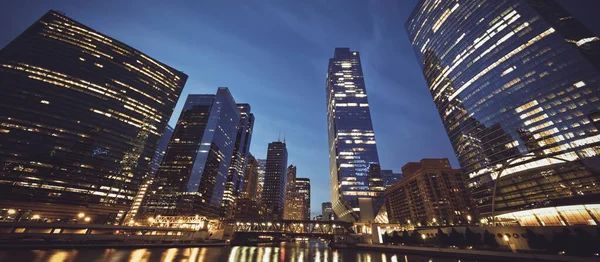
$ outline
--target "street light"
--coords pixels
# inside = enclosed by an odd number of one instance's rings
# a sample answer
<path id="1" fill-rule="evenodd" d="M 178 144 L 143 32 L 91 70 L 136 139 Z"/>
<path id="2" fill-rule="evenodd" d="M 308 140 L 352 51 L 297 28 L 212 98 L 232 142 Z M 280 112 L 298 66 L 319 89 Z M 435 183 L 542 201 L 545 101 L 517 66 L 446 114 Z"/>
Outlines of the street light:
<path id="1" fill-rule="evenodd" d="M 38 214 L 34 215 L 33 214 L 32 219 L 36 220 L 40 219 L 40 215 L 36 215 Z"/>
<path id="2" fill-rule="evenodd" d="M 9 209 L 8 212 L 9 215 L 12 215 L 16 213 L 16 210 L 14 209 Z"/>
<path id="3" fill-rule="evenodd" d="M 90 222 L 91 218 L 89 217 L 85 217 L 84 221 L 86 222 Z"/>
<path id="4" fill-rule="evenodd" d="M 79 213 L 78 215 L 78 219 L 79 217 L 80 219 L 84 217 L 86 215 L 83 213 Z"/>

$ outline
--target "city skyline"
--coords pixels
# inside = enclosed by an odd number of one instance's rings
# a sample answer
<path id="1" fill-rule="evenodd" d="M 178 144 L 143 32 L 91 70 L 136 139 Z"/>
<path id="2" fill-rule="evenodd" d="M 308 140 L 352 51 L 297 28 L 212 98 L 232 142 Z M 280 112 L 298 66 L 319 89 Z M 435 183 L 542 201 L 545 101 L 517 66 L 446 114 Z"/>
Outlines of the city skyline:
<path id="1" fill-rule="evenodd" d="M 386 148 L 380 149 L 380 156 L 382 164 L 382 169 L 391 169 L 397 172 L 404 163 L 417 160 L 421 157 L 447 157 L 453 160 L 453 165 L 457 166 L 454 155 L 432 103 L 428 102 L 431 106 L 423 106 L 423 111 L 430 111 L 424 119 L 431 122 L 424 124 L 415 124 L 421 128 L 425 126 L 438 136 L 432 142 L 420 141 L 431 145 L 431 154 L 420 151 L 411 156 L 412 148 L 406 150 L 403 156 L 393 156 L 397 149 L 394 140 L 404 140 L 402 139 L 394 139 L 397 134 L 383 129 L 394 129 L 395 124 L 387 124 L 386 118 L 393 119 L 400 116 L 397 110 L 390 114 L 379 116 L 378 112 L 384 112 L 392 102 L 385 101 L 386 91 L 393 91 L 395 84 L 376 84 L 381 77 L 374 69 L 382 66 L 377 53 L 372 52 L 372 47 L 365 48 L 365 44 L 354 44 L 358 41 L 337 41 L 333 44 L 327 43 L 319 52 L 319 61 L 314 61 L 315 75 L 314 86 L 310 85 L 313 90 L 322 90 L 322 72 L 326 65 L 326 60 L 321 58 L 330 56 L 332 48 L 340 46 L 348 46 L 359 51 L 363 54 L 363 60 L 369 61 L 369 68 L 364 71 L 370 90 L 370 98 L 376 101 L 371 101 L 375 128 L 379 143 L 391 144 Z M 275 140 L 277 132 L 287 132 L 288 146 L 290 150 L 290 162 L 298 165 L 301 169 L 299 176 L 311 178 L 321 182 L 326 181 L 325 187 L 320 190 L 313 190 L 313 203 L 330 201 L 328 190 L 327 163 L 320 160 L 313 166 L 311 162 L 312 156 L 306 156 L 316 152 L 319 157 L 326 156 L 326 151 L 326 137 L 322 134 L 326 123 L 323 113 L 323 101 L 321 93 L 313 93 L 309 103 L 315 110 L 311 112 L 312 118 L 309 122 L 318 122 L 318 126 L 307 130 L 301 126 L 308 120 L 303 120 L 298 124 L 294 124 L 285 129 L 284 124 L 270 122 L 266 119 L 281 119 L 281 115 L 275 114 L 273 118 L 268 109 L 255 107 L 258 127 L 256 134 L 260 133 L 259 138 L 254 137 L 251 152 L 259 158 L 265 158 L 267 141 Z M 169 53 L 158 52 L 159 46 L 153 46 L 134 36 L 128 36 L 127 32 L 135 31 L 136 23 L 132 27 L 122 26 L 126 29 L 113 29 L 116 24 L 103 25 L 101 21 L 106 21 L 101 17 L 93 16 L 90 20 L 84 12 L 79 12 L 81 6 L 70 7 L 59 2 L 56 7 L 49 4 L 41 4 L 35 7 L 38 12 L 28 11 L 22 18 L 16 19 L 7 13 L 24 13 L 9 7 L 1 11 L 4 16 L 4 25 L 14 25 L 15 29 L 9 28 L 3 31 L 8 33 L 2 35 L 0 39 L 0 47 L 2 47 L 29 25 L 33 21 L 50 9 L 56 9 L 64 11 L 70 16 L 111 36 L 135 47 L 148 54 L 189 74 L 195 86 L 189 85 L 182 96 L 191 93 L 203 93 L 212 92 L 215 86 L 230 86 L 238 99 L 252 104 L 257 104 L 257 100 L 249 93 L 241 93 L 237 95 L 245 86 L 240 83 L 231 84 L 219 82 L 215 79 L 210 79 L 205 83 L 198 85 L 204 76 L 198 76 L 193 68 L 191 71 L 186 63 L 171 57 Z M 417 74 L 413 78 L 415 84 L 405 84 L 406 88 L 419 93 L 418 97 L 423 101 L 430 98 L 421 75 Z M 407 17 L 401 17 L 396 19 L 401 22 L 397 25 L 396 33 L 401 39 L 394 44 L 400 44 L 411 52 L 409 43 L 405 38 L 402 26 Z M 411 72 L 418 72 L 418 65 L 411 53 L 406 53 L 404 58 L 411 68 Z M 414 8 L 416 1 L 402 5 L 407 7 L 407 11 L 403 11 L 406 15 Z M 386 73 L 399 74 L 400 70 L 396 68 L 392 71 L 385 69 Z M 174 116 L 179 114 L 182 102 L 180 101 L 179 105 L 174 112 Z M 305 143 L 304 133 L 309 134 L 308 139 L 311 143 Z M 294 20 L 288 18 L 282 18 L 291 24 Z M 587 23 L 596 33 L 599 29 Z M 272 130 L 265 132 L 265 127 L 272 126 Z M 145 34 L 152 35 L 156 33 L 145 30 Z M 370 53 L 364 49 L 370 50 L 374 56 L 364 55 Z M 315 196 L 315 192 L 323 192 L 324 190 L 328 191 Z M 299 127 L 300 131 L 294 130 L 290 127 Z M 324 184 L 313 182 L 313 186 Z M 265 10 L 269 10 L 274 7 L 265 7 Z M 319 138 L 314 138 L 315 134 L 319 134 Z M 173 126 L 175 117 L 170 122 Z M 197 85 L 204 88 L 195 89 Z M 437 153 L 439 147 L 443 152 Z M 416 125 L 410 122 L 407 126 Z M 374 8 L 382 8 L 376 4 Z M 288 12 L 290 7 L 284 7 Z M 417 131 L 410 131 L 414 135 Z M 152 9 L 146 12 L 153 13 Z M 314 118 L 321 115 L 320 119 Z M 426 150 L 416 148 L 414 150 Z M 290 101 L 285 100 L 284 104 Z M 170 62 L 176 60 L 174 64 Z M 321 177 L 326 177 L 323 181 Z"/>

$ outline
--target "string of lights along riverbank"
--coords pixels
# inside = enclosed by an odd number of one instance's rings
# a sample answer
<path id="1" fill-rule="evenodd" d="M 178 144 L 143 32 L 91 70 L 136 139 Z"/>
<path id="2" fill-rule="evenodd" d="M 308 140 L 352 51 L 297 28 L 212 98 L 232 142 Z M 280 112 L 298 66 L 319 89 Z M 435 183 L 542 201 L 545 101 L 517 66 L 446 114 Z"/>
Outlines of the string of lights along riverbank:
<path id="1" fill-rule="evenodd" d="M 554 1 L 527 1 L 517 0 L 483 1 L 468 0 L 464 1 L 420 1 L 407 22 L 406 29 L 434 101 L 478 207 L 478 211 L 489 221 L 497 214 L 499 222 L 529 226 L 595 225 L 600 203 L 600 156 L 600 56 L 600 39 Z"/>

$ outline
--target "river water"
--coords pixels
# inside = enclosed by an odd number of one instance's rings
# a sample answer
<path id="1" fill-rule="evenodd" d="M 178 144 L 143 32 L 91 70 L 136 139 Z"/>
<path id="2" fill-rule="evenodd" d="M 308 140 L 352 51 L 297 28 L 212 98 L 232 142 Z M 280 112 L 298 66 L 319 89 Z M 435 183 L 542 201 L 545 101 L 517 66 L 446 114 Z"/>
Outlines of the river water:
<path id="1" fill-rule="evenodd" d="M 0 250 L 0 261 L 4 261 L 63 262 L 119 262 L 124 261 L 131 262 L 146 261 L 150 262 L 167 261 L 187 261 L 232 262 L 236 261 L 245 262 L 259 261 L 264 262 L 306 262 L 310 261 L 329 262 L 355 261 L 360 262 L 429 262 L 472 261 L 474 260 L 433 257 L 425 255 L 408 255 L 391 253 L 375 252 L 347 249 L 331 249 L 323 242 L 315 240 L 309 242 L 289 243 L 284 243 L 276 247 L 261 246 L 211 247 L 185 248 L 145 248 L 135 249 L 131 248 L 107 249 L 97 248 L 75 249 L 16 250 Z"/>

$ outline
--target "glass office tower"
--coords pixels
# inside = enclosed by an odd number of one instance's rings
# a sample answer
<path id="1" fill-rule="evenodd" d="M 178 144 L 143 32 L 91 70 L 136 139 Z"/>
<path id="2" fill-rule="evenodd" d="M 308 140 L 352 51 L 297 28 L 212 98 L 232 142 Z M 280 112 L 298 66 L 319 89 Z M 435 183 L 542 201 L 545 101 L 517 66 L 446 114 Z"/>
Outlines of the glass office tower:
<path id="1" fill-rule="evenodd" d="M 284 214 L 285 194 L 286 190 L 288 154 L 285 142 L 278 141 L 276 142 L 269 143 L 265 168 L 264 183 L 261 197 L 262 197 L 261 203 L 268 207 L 272 212 L 272 218 L 277 219 L 282 219 Z"/>
<path id="2" fill-rule="evenodd" d="M 142 179 L 149 173 L 151 160 L 188 76 L 129 46 L 90 28 L 58 12 L 49 11 L 20 35 L 0 51 L 0 208 L 17 210 L 15 216 L 23 220 L 34 214 L 51 221 L 78 219 L 78 213 L 83 213 L 96 223 L 119 222 L 131 205 Z"/>
<path id="3" fill-rule="evenodd" d="M 218 88 L 216 95 L 189 95 L 175 127 L 174 132 L 156 176 L 155 193 L 149 197 L 145 209 L 146 213 L 166 215 L 200 215 L 215 218 L 221 216 L 221 206 L 232 155 L 234 150 L 237 127 L 240 120 L 240 112 L 232 96 L 227 88 Z"/>
<path id="4" fill-rule="evenodd" d="M 600 134 L 597 127 L 600 95 L 600 39 L 552 0 L 448 1 L 423 1 L 419 2 L 406 24 L 407 32 L 439 113 L 462 168 L 467 173 L 465 178 L 482 215 L 490 217 L 494 211 L 504 222 L 525 225 L 554 225 L 595 224 L 593 217 L 598 217 L 600 189 L 597 185 L 600 177 Z"/>
<path id="5" fill-rule="evenodd" d="M 360 198 L 365 204 L 376 195 L 369 187 L 369 164 L 379 162 L 376 143 L 370 113 L 369 105 L 361 65 L 359 52 L 352 51 L 348 48 L 335 48 L 334 57 L 329 60 L 326 87 L 327 108 L 331 190 L 333 210 L 340 219 L 346 221 L 357 221 L 361 219 Z"/>
<path id="6" fill-rule="evenodd" d="M 251 141 L 252 131 L 254 123 L 254 116 L 251 112 L 250 114 L 251 108 L 249 104 L 236 104 L 239 110 L 241 115 L 240 121 L 237 127 L 237 132 L 234 150 L 231 161 L 223 199 L 223 206 L 227 217 L 231 217 L 233 214 L 233 206 L 234 202 L 239 196 L 243 186 L 246 168 L 248 161 L 249 150 Z"/>
<path id="7" fill-rule="evenodd" d="M 167 147 L 173 133 L 173 127 L 167 125 L 157 145 L 157 148 L 155 153 L 151 161 L 151 169 L 150 173 L 153 175 L 156 174 L 156 173 L 164 155 L 166 152 Z"/>

